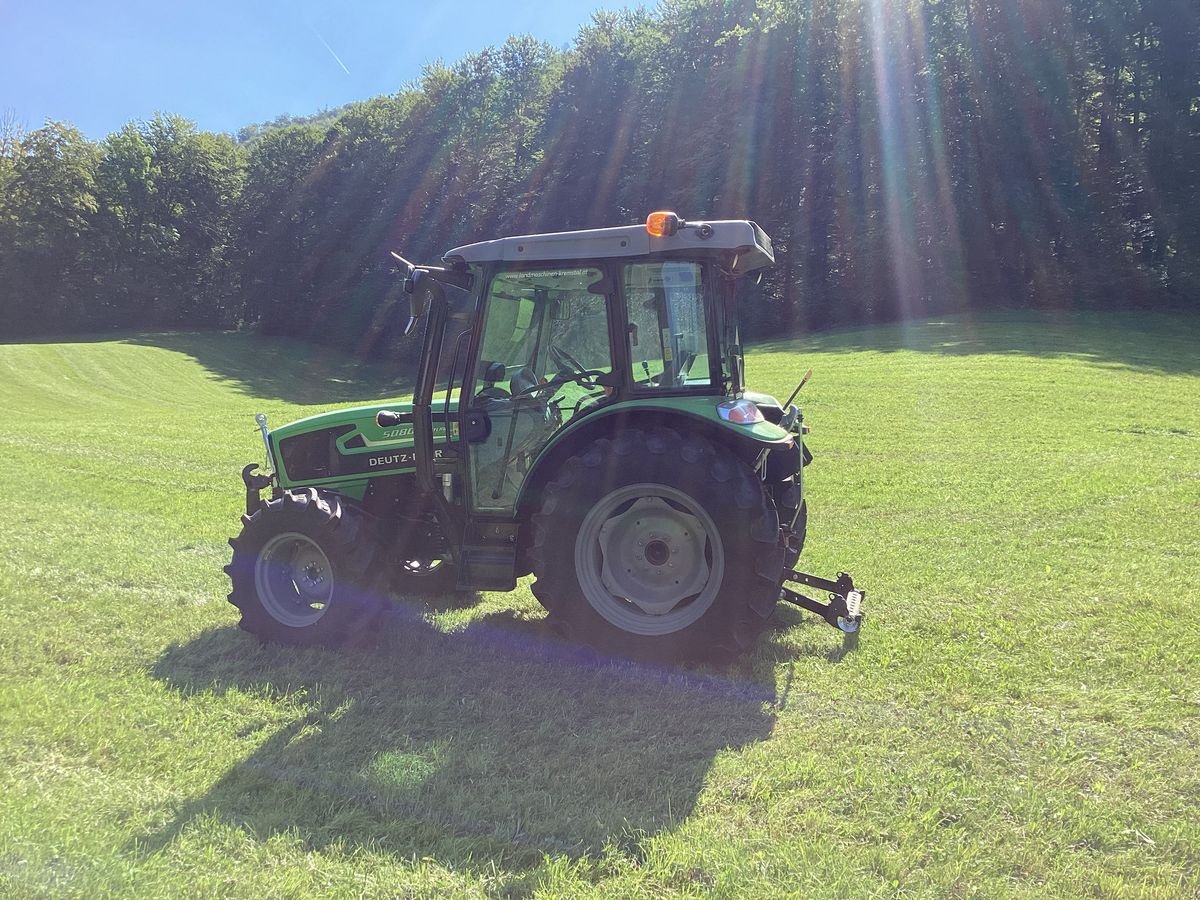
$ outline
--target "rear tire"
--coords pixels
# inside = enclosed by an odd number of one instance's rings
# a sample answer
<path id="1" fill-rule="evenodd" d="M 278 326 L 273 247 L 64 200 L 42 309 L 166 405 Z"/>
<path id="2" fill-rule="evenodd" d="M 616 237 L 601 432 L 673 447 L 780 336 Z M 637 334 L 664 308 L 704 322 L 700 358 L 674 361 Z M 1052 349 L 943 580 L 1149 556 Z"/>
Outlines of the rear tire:
<path id="1" fill-rule="evenodd" d="M 367 631 L 385 603 L 379 591 L 373 589 L 380 547 L 360 511 L 344 503 L 337 495 L 310 489 L 286 492 L 278 499 L 268 501 L 252 515 L 243 517 L 243 531 L 229 542 L 234 551 L 231 563 L 225 569 L 233 584 L 228 600 L 243 613 L 239 626 L 265 641 L 299 645 L 336 646 Z"/>
<path id="2" fill-rule="evenodd" d="M 750 648 L 775 607 L 783 562 L 778 515 L 753 471 L 733 455 L 698 437 L 685 438 L 666 428 L 650 431 L 630 430 L 613 439 L 601 439 L 565 462 L 558 476 L 547 486 L 540 512 L 535 516 L 531 558 L 536 579 L 532 589 L 561 632 L 605 652 L 651 662 L 725 662 Z"/>

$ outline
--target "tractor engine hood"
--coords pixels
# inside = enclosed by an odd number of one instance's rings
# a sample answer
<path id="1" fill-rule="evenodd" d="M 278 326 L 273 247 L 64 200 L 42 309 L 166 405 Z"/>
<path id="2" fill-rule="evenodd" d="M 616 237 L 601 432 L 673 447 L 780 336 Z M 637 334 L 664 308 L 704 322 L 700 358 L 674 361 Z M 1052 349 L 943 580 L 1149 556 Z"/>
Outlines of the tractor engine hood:
<path id="1" fill-rule="evenodd" d="M 411 401 L 406 400 L 339 409 L 306 417 L 271 430 L 271 436 L 276 443 L 298 435 L 350 425 L 356 427 L 364 426 L 364 438 L 385 439 L 384 432 L 394 430 L 379 428 L 375 425 L 375 418 L 380 411 L 387 410 L 402 414 L 411 415 L 412 409 Z M 378 430 L 379 434 L 368 434 L 372 428 Z M 411 425 L 407 433 L 411 436 Z"/>
<path id="2" fill-rule="evenodd" d="M 315 484 L 338 477 L 360 477 L 412 470 L 414 461 L 413 448 L 415 443 L 411 401 L 400 401 L 368 405 L 336 410 L 307 417 L 270 431 L 269 439 L 281 485 L 286 488 L 300 484 Z M 434 414 L 433 435 L 435 443 L 446 444 L 448 427 L 454 434 L 457 402 L 452 400 L 447 417 L 440 407 Z M 387 411 L 386 424 L 379 424 L 378 415 Z"/>

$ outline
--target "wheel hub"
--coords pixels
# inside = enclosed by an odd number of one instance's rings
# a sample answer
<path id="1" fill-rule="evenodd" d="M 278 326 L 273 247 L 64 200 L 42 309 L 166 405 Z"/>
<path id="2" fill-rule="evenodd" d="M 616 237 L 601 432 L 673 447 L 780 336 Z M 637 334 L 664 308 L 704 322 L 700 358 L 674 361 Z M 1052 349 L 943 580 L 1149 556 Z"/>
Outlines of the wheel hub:
<path id="1" fill-rule="evenodd" d="M 640 497 L 624 511 L 608 518 L 600 528 L 598 538 L 603 558 L 601 577 L 604 587 L 616 597 L 631 602 L 647 615 L 660 616 L 669 613 L 682 601 L 703 591 L 709 581 L 711 572 L 706 553 L 707 535 L 699 519 L 658 496 Z"/>
<path id="2" fill-rule="evenodd" d="M 304 577 L 307 584 L 310 588 L 316 588 L 324 583 L 324 573 L 323 569 L 319 563 L 314 561 L 308 563 L 304 568 Z"/>
<path id="3" fill-rule="evenodd" d="M 653 565 L 660 566 L 668 562 L 671 552 L 668 544 L 664 541 L 655 539 L 651 541 L 646 545 L 644 554 L 647 561 Z"/>

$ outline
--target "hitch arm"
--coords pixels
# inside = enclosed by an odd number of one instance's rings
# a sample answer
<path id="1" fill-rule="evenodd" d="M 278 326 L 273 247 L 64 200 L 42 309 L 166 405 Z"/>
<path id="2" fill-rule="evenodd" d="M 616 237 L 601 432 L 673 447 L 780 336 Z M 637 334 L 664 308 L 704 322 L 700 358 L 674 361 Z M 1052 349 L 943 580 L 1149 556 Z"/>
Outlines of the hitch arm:
<path id="1" fill-rule="evenodd" d="M 790 571 L 784 574 L 783 582 L 793 582 L 829 592 L 829 603 L 822 603 L 782 585 L 779 598 L 821 616 L 830 625 L 847 634 L 857 633 L 865 614 L 862 608 L 867 592 L 856 589 L 851 574 L 841 572 L 835 581 L 800 572 Z"/>

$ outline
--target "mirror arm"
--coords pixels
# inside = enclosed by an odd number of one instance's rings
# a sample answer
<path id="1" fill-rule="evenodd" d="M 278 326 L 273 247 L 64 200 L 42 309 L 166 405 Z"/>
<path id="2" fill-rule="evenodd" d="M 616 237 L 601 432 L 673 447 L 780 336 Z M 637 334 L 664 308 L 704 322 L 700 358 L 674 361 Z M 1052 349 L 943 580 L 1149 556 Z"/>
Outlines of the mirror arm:
<path id="1" fill-rule="evenodd" d="M 415 265 L 393 250 L 390 255 L 405 268 L 404 291 L 410 295 L 410 317 L 404 329 L 404 335 L 408 338 L 415 330 L 417 325 L 428 309 L 432 291 L 439 290 L 438 299 L 444 299 L 443 285 L 469 291 L 475 277 L 467 270 L 442 267 Z"/>

